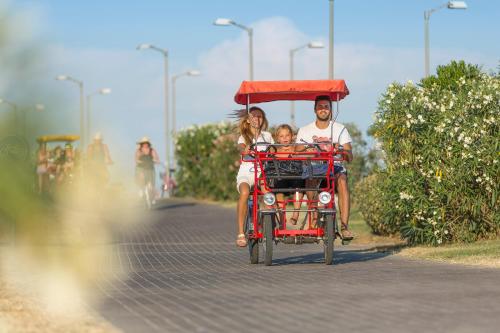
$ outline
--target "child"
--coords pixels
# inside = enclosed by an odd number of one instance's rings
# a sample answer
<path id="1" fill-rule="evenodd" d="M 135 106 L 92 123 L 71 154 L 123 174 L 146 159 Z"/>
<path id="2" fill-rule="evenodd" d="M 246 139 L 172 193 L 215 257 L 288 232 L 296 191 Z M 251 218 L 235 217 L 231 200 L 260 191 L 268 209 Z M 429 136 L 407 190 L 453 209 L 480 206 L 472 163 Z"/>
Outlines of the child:
<path id="1" fill-rule="evenodd" d="M 239 128 L 240 136 L 238 140 L 238 146 L 241 152 L 248 152 L 252 143 L 260 142 L 273 143 L 273 139 L 270 133 L 265 131 L 269 125 L 264 112 L 261 108 L 253 106 L 249 110 L 249 112 L 241 113 L 239 124 Z M 254 162 L 246 162 L 242 161 L 237 176 L 237 189 L 240 195 L 237 206 L 237 217 L 238 233 L 236 242 L 238 246 L 244 247 L 248 244 L 244 234 L 243 224 L 248 208 L 248 201 L 251 186 L 255 185 L 254 166 Z M 267 146 L 256 146 L 259 151 L 265 150 Z"/>
<path id="2" fill-rule="evenodd" d="M 276 143 L 284 145 L 285 146 L 277 146 L 275 157 L 292 157 L 291 153 L 295 151 L 295 147 L 291 145 L 293 138 L 293 131 L 291 127 L 286 124 L 282 124 L 275 130 L 274 136 Z M 300 188 L 304 186 L 304 181 L 301 179 L 281 179 L 276 182 L 274 186 L 276 188 Z M 296 210 L 301 207 L 300 201 L 302 197 L 302 193 L 296 192 L 294 203 L 294 209 L 292 217 L 290 218 L 290 222 L 292 225 L 296 225 L 300 213 Z M 284 193 L 277 193 L 276 198 L 278 202 L 284 200 Z"/>

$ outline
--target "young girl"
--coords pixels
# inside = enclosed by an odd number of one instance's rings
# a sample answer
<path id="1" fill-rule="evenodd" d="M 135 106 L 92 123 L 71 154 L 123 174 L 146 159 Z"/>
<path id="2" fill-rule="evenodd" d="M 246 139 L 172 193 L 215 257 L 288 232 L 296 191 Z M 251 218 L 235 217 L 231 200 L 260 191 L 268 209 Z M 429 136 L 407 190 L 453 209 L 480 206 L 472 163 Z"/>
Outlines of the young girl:
<path id="1" fill-rule="evenodd" d="M 268 123 L 264 111 L 258 107 L 251 107 L 248 113 L 241 113 L 239 124 L 240 137 L 238 139 L 238 146 L 241 152 L 248 152 L 252 143 L 261 142 L 274 143 L 271 133 L 264 131 L 268 128 Z M 238 246 L 244 247 L 248 244 L 244 234 L 243 224 L 248 208 L 248 201 L 251 186 L 255 185 L 254 166 L 254 162 L 246 162 L 242 161 L 237 176 L 237 189 L 240 194 L 237 206 L 237 217 L 238 233 L 236 242 Z M 267 146 L 256 146 L 259 151 L 265 150 Z"/>
<path id="2" fill-rule="evenodd" d="M 295 151 L 295 147 L 291 145 L 293 138 L 293 131 L 291 127 L 287 124 L 283 124 L 278 126 L 274 134 L 274 138 L 277 143 L 285 146 L 277 146 L 275 157 L 291 157 L 291 153 Z M 277 181 L 274 186 L 276 188 L 300 188 L 304 186 L 304 181 L 300 179 L 283 179 Z M 293 214 L 289 221 L 292 225 L 296 225 L 299 216 L 299 212 L 297 210 L 301 207 L 300 201 L 302 197 L 301 193 L 297 192 L 295 196 L 294 207 Z M 277 201 L 284 201 L 284 193 L 277 193 L 276 196 Z"/>

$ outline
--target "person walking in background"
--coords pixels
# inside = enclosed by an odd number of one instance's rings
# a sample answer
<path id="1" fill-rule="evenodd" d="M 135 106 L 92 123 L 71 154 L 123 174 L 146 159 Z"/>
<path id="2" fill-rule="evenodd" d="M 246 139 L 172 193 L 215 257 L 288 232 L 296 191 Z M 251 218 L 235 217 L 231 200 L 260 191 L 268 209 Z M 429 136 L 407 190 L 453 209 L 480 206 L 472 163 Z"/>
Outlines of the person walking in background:
<path id="1" fill-rule="evenodd" d="M 138 147 L 135 153 L 136 173 L 136 179 L 142 195 L 142 190 L 146 185 L 150 184 L 154 190 L 155 184 L 155 164 L 159 164 L 160 162 L 158 155 L 156 151 L 153 147 L 148 137 L 143 137 L 138 143 L 137 141 Z M 156 192 L 155 195 L 156 198 Z"/>
<path id="2" fill-rule="evenodd" d="M 107 165 L 112 165 L 113 163 L 110 154 L 109 149 L 107 145 L 103 143 L 103 139 L 102 135 L 98 131 L 95 135 L 92 143 L 88 146 L 87 151 L 87 160 L 88 174 L 96 184 L 106 184 L 109 180 L 109 173 L 107 169 Z"/>

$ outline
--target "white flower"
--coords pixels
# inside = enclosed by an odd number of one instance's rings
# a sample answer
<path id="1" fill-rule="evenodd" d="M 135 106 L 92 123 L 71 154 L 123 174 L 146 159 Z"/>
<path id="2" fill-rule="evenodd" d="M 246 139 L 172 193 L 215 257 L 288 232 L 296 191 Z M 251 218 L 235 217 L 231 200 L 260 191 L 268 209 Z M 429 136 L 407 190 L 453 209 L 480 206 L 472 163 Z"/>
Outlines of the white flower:
<path id="1" fill-rule="evenodd" d="M 438 235 L 439 234 L 439 230 L 435 230 L 434 233 L 434 235 Z"/>
<path id="2" fill-rule="evenodd" d="M 444 230 L 444 234 L 448 234 L 449 233 L 448 230 Z"/>
<path id="3" fill-rule="evenodd" d="M 412 115 L 410 114 L 406 114 L 406 117 L 409 119 L 413 118 L 412 117 Z"/>
<path id="4" fill-rule="evenodd" d="M 442 242 L 442 239 L 438 239 L 437 242 L 439 244 L 443 243 Z"/>
<path id="5" fill-rule="evenodd" d="M 405 200 L 409 200 L 414 198 L 413 196 L 404 192 L 400 192 L 400 199 Z"/>

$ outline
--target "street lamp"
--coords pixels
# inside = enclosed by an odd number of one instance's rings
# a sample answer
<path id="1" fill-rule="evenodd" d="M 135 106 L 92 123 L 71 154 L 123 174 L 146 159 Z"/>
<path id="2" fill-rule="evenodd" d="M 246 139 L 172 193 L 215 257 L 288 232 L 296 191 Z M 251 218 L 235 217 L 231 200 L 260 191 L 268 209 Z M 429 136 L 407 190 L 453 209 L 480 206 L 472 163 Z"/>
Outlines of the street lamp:
<path id="1" fill-rule="evenodd" d="M 78 85 L 79 86 L 80 96 L 80 137 L 82 141 L 82 147 L 85 147 L 86 144 L 84 134 L 84 85 L 83 81 L 74 78 L 70 76 L 64 75 L 58 75 L 55 79 L 59 81 L 69 81 L 74 83 Z"/>
<path id="2" fill-rule="evenodd" d="M 467 4 L 463 1 L 450 1 L 440 6 L 430 10 L 424 11 L 424 18 L 425 40 L 425 77 L 428 77 L 430 75 L 429 64 L 429 21 L 431 14 L 441 9 L 446 7 L 449 9 L 463 9 L 463 10 L 467 9 Z"/>
<path id="3" fill-rule="evenodd" d="M 87 122 L 86 136 L 86 140 L 89 144 L 91 140 L 92 139 L 90 139 L 92 126 L 91 125 L 91 100 L 92 96 L 97 95 L 106 95 L 111 93 L 111 89 L 109 88 L 102 88 L 88 95 L 87 96 L 87 119 L 86 124 Z"/>
<path id="4" fill-rule="evenodd" d="M 330 80 L 333 80 L 334 76 L 334 47 L 333 49 L 334 43 L 334 0 L 329 0 L 329 76 L 328 76 Z"/>
<path id="5" fill-rule="evenodd" d="M 14 113 L 14 117 L 17 131 L 18 130 L 19 130 L 20 125 L 19 127 L 18 109 L 18 105 L 5 99 L 1 98 L 0 99 L 0 104 L 4 104 L 9 106 L 13 111 Z"/>
<path id="6" fill-rule="evenodd" d="M 224 18 L 217 18 L 214 22 L 213 24 L 219 26 L 226 26 L 233 25 L 246 31 L 247 31 L 249 38 L 249 80 L 252 81 L 254 77 L 253 72 L 253 29 L 245 26 L 234 21 L 230 19 Z"/>
<path id="7" fill-rule="evenodd" d="M 141 44 L 137 46 L 137 50 L 145 50 L 150 49 L 159 52 L 163 55 L 164 63 L 164 107 L 165 137 L 166 149 L 165 147 L 166 157 L 166 165 L 168 171 L 170 167 L 170 156 L 169 152 L 170 148 L 169 129 L 169 117 L 168 94 L 169 94 L 168 87 L 168 50 L 160 48 L 150 44 Z"/>
<path id="8" fill-rule="evenodd" d="M 196 70 L 191 70 L 175 75 L 172 78 L 172 138 L 173 142 L 175 142 L 176 132 L 176 82 L 178 78 L 185 76 L 198 76 L 201 74 L 200 71 Z M 173 150 L 172 167 L 175 167 L 176 160 L 175 157 L 175 145 L 174 143 Z"/>
<path id="9" fill-rule="evenodd" d="M 318 49 L 324 48 L 324 44 L 322 42 L 318 41 L 312 41 L 307 44 L 302 45 L 289 51 L 290 65 L 290 80 L 294 80 L 294 54 L 298 51 L 305 48 Z M 291 100 L 291 110 L 290 108 L 291 123 L 292 127 L 295 127 L 295 102 Z"/>

